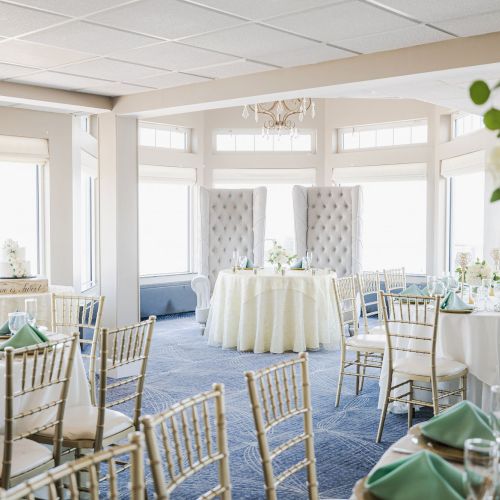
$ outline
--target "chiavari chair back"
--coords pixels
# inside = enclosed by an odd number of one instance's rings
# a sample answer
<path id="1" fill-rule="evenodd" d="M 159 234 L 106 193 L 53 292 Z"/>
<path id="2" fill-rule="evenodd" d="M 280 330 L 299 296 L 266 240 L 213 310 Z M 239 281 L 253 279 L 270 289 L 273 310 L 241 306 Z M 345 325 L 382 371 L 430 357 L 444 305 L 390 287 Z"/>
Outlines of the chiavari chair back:
<path id="1" fill-rule="evenodd" d="M 231 500 L 231 489 L 224 401 L 224 388 L 222 384 L 214 384 L 212 390 L 186 399 L 174 405 L 169 409 L 153 416 L 144 416 L 142 420 L 146 443 L 157 499 L 168 500 L 173 492 L 186 480 L 210 465 L 216 464 L 218 468 L 218 484 L 198 498 L 206 500 L 218 497 L 224 500 Z"/>
<path id="2" fill-rule="evenodd" d="M 80 484 L 80 475 L 85 474 L 88 478 L 88 485 L 85 489 L 85 498 L 92 500 L 98 500 L 104 498 L 103 489 L 107 489 L 106 499 L 115 500 L 129 498 L 133 500 L 143 500 L 145 489 L 141 433 L 131 433 L 128 443 L 111 447 L 96 453 L 87 455 L 73 462 L 66 463 L 19 484 L 8 490 L 0 492 L 0 500 L 34 500 L 39 497 L 40 490 L 47 491 L 49 500 L 61 500 L 65 498 L 77 499 L 82 497 L 82 490 Z M 130 463 L 130 478 L 127 492 L 121 491 L 118 483 L 117 462 L 125 460 Z"/>
<path id="3" fill-rule="evenodd" d="M 342 332 L 342 340 L 344 339 L 345 333 L 352 329 L 355 335 L 357 334 L 359 328 L 357 314 L 357 294 L 354 277 L 350 276 L 334 279 L 334 289 L 338 319 Z"/>
<path id="4" fill-rule="evenodd" d="M 319 499 L 314 446 L 312 412 L 310 385 L 308 366 L 308 357 L 306 353 L 301 353 L 298 358 L 284 361 L 258 371 L 249 371 L 245 373 L 256 430 L 264 475 L 266 498 L 270 500 L 277 500 L 277 487 L 285 480 L 294 474 L 305 468 L 307 472 L 307 478 L 309 499 L 314 500 Z M 286 422 L 293 417 L 303 417 L 303 432 L 271 450 L 268 441 L 268 433 L 277 426 Z M 284 452 L 303 443 L 305 447 L 305 458 L 286 469 L 277 476 L 274 471 L 273 461 Z"/>
<path id="5" fill-rule="evenodd" d="M 389 293 L 393 293 L 396 291 L 400 292 L 406 289 L 407 285 L 405 269 L 404 267 L 400 267 L 402 268 L 384 269 L 384 276 L 385 290 Z"/>
<path id="6" fill-rule="evenodd" d="M 18 349 L 7 347 L 4 352 L 5 366 L 5 416 L 1 480 L 2 487 L 6 488 L 51 467 L 59 463 L 62 445 L 62 427 L 66 402 L 78 338 L 76 333 L 61 340 Z M 52 429 L 53 437 L 51 441 L 52 451 L 47 450 L 44 446 L 29 439 L 34 434 Z"/>
<path id="7" fill-rule="evenodd" d="M 370 333 L 371 329 L 369 323 L 369 319 L 376 316 L 381 323 L 382 321 L 382 313 L 379 301 L 381 288 L 380 276 L 378 271 L 365 271 L 357 275 L 357 283 L 361 301 L 361 312 L 363 319 L 365 333 Z"/>

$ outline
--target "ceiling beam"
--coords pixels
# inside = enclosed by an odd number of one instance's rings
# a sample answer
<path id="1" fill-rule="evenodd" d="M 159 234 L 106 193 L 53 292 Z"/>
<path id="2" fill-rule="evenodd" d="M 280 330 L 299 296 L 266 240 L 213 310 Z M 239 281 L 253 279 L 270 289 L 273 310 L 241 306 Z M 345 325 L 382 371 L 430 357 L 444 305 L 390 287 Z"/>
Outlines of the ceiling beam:
<path id="1" fill-rule="evenodd" d="M 96 114 L 112 110 L 112 98 L 105 96 L 101 96 L 72 91 L 42 87 L 11 82 L 3 81 L 0 84 L 0 102 L 9 105 L 23 106 L 47 108 L 52 108 L 58 112 L 66 112 Z"/>
<path id="2" fill-rule="evenodd" d="M 119 114 L 127 114 L 143 118 L 203 110 L 212 108 L 236 106 L 241 104 L 314 94 L 326 88 L 349 84 L 432 72 L 495 63 L 500 62 L 500 31 L 490 34 L 454 39 L 399 49 L 369 54 L 304 66 L 274 70 L 253 74 L 204 82 L 173 88 L 151 91 L 115 98 L 113 111 Z"/>

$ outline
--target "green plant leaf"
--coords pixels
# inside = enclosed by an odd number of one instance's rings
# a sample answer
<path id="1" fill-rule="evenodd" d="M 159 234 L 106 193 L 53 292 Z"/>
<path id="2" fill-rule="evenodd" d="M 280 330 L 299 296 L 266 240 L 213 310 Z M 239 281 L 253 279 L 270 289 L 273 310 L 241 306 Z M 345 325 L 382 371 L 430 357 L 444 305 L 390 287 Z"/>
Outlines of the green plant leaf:
<path id="1" fill-rule="evenodd" d="M 500 188 L 498 188 L 494 190 L 491 196 L 490 201 L 490 202 L 494 203 L 492 202 L 500 201 Z"/>
<path id="2" fill-rule="evenodd" d="M 487 83 L 481 80 L 477 80 L 471 84 L 469 90 L 470 96 L 473 102 L 477 105 L 481 105 L 487 102 L 490 96 L 490 91 L 489 87 Z"/>
<path id="3" fill-rule="evenodd" d="M 484 115 L 483 120 L 486 127 L 491 130 L 499 130 L 500 128 L 500 110 L 494 108 L 489 109 Z"/>

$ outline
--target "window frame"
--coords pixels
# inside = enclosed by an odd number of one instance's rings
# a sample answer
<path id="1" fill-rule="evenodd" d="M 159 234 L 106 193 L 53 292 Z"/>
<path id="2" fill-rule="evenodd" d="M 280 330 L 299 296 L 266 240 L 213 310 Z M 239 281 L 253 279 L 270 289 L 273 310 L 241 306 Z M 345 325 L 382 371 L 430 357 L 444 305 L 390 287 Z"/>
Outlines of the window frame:
<path id="1" fill-rule="evenodd" d="M 182 153 L 192 153 L 192 129 L 188 127 L 144 121 L 139 121 L 137 133 L 138 137 L 138 143 L 139 147 L 150 148 Z M 185 147 L 183 149 L 179 148 L 172 148 L 170 140 L 170 147 L 160 146 L 157 143 L 157 131 L 182 132 L 184 136 Z M 146 145 L 142 144 L 140 139 L 141 129 L 149 129 L 155 131 L 155 145 Z"/>
<path id="2" fill-rule="evenodd" d="M 457 139 L 461 137 L 468 136 L 481 130 L 485 128 L 485 126 L 481 116 L 473 113 L 469 113 L 461 111 L 451 113 L 450 117 L 451 123 L 450 127 L 451 133 L 451 139 Z M 480 127 L 476 129 L 457 135 L 457 121 L 468 116 L 477 116 L 480 120 Z"/>
<path id="3" fill-rule="evenodd" d="M 97 285 L 97 256 L 98 250 L 97 246 L 98 238 L 97 222 L 98 200 L 98 179 L 96 174 L 82 167 L 81 178 L 85 171 L 85 177 L 88 181 L 89 192 L 85 190 L 85 194 L 89 196 L 87 200 L 89 212 L 88 219 L 89 226 L 84 229 L 89 231 L 88 246 L 86 250 L 89 254 L 80 254 L 80 284 L 81 292 L 88 291 Z M 90 261 L 89 269 L 90 271 L 90 280 L 83 281 L 81 271 L 83 260 L 88 257 Z M 84 180 L 80 178 L 80 183 Z M 83 208 L 81 204 L 80 211 Z M 80 248 L 83 249 L 83 243 Z"/>

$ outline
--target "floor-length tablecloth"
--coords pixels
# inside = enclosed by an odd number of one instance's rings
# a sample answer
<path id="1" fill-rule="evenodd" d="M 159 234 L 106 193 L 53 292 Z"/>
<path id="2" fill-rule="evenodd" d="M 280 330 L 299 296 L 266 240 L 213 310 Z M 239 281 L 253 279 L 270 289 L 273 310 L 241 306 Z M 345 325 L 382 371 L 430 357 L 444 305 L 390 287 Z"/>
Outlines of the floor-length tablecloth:
<path id="1" fill-rule="evenodd" d="M 491 385 L 500 384 L 500 312 L 474 312 L 470 314 L 461 314 L 439 313 L 439 327 L 436 347 L 438 356 L 458 361 L 467 365 L 469 373 L 468 380 L 468 399 L 484 409 L 488 409 L 489 403 L 489 392 Z M 386 348 L 380 380 L 379 408 L 382 408 L 385 394 L 388 366 L 388 353 Z M 403 404 L 392 404 L 392 411 L 405 411 L 407 406 Z M 422 334 L 422 329 L 418 329 L 418 335 Z"/>
<path id="2" fill-rule="evenodd" d="M 322 346 L 329 348 L 338 348 L 340 340 L 340 331 L 334 305 L 333 275 L 326 271 L 320 270 L 315 272 L 287 270 L 284 275 L 278 274 L 271 270 L 260 270 L 256 275 L 251 271 L 231 271 L 220 271 L 213 293 L 209 315 L 205 331 L 209 344 L 246 351 L 280 353 L 286 351 L 300 352 L 309 349 L 318 349 Z"/>

